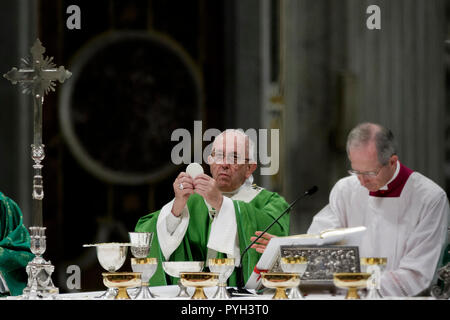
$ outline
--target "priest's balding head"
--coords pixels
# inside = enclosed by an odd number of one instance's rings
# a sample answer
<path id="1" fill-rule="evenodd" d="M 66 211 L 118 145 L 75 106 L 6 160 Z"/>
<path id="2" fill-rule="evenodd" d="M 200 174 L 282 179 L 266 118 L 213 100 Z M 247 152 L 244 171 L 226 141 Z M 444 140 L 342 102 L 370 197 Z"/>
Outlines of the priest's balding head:
<path id="1" fill-rule="evenodd" d="M 370 123 L 362 123 L 357 126 L 349 133 L 347 141 L 347 153 L 351 166 L 350 174 L 357 176 L 362 186 L 373 192 L 377 191 L 384 186 L 391 180 L 395 173 L 398 165 L 397 163 L 398 159 L 395 140 L 392 132 L 388 129 L 378 124 Z"/>

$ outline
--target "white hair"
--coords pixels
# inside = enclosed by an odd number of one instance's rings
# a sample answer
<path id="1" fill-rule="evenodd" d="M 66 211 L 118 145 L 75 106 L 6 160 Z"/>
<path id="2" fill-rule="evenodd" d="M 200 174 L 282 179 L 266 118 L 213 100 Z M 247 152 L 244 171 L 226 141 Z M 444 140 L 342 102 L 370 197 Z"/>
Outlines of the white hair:
<path id="1" fill-rule="evenodd" d="M 377 151 L 378 161 L 383 165 L 387 164 L 391 156 L 397 154 L 396 142 L 393 135 L 392 131 L 378 124 L 368 123 L 362 123 L 355 127 L 349 134 L 347 140 L 347 155 L 350 151 L 350 148 L 355 147 L 362 145 L 367 145 L 370 141 L 374 141 L 376 146 Z"/>
<path id="2" fill-rule="evenodd" d="M 250 136 L 245 133 L 242 129 L 226 129 L 218 135 L 216 136 L 215 141 L 216 141 L 219 136 L 230 135 L 228 134 L 235 135 L 239 135 L 244 138 L 246 143 L 245 144 L 246 148 L 248 148 L 248 156 L 249 162 L 256 162 L 255 151 L 255 145 L 253 141 Z M 213 151 L 214 149 L 214 144 L 213 146 Z"/>

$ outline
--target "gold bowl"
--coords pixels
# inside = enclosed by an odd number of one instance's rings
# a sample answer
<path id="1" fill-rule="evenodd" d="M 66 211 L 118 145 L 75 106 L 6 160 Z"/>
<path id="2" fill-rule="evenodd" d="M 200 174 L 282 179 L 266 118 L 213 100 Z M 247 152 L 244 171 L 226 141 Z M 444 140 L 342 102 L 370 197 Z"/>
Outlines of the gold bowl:
<path id="1" fill-rule="evenodd" d="M 376 265 L 385 266 L 387 263 L 387 258 L 383 257 L 364 257 L 366 258 L 361 258 L 360 261 L 361 265 L 367 266 L 370 265 Z"/>
<path id="2" fill-rule="evenodd" d="M 367 281 L 371 275 L 370 273 L 334 273 L 333 277 L 333 281 L 336 287 L 348 289 L 347 294 L 345 298 L 348 299 L 360 299 L 357 290 L 367 287 Z"/>
<path id="3" fill-rule="evenodd" d="M 235 259 L 233 258 L 212 258 L 208 259 L 208 265 L 211 266 L 211 265 L 218 266 L 234 266 L 235 263 Z"/>
<path id="4" fill-rule="evenodd" d="M 276 291 L 272 299 L 288 299 L 288 296 L 286 294 L 286 289 L 296 287 L 300 284 L 300 277 L 298 273 L 285 273 L 281 272 L 277 273 L 269 273 L 261 272 L 262 283 L 265 287 L 270 288 L 275 288 Z"/>
<path id="5" fill-rule="evenodd" d="M 132 263 L 135 264 L 155 264 L 157 263 L 157 259 L 156 258 L 152 258 L 148 257 L 146 258 L 131 258 Z"/>
<path id="6" fill-rule="evenodd" d="M 301 256 L 297 256 L 295 257 L 282 257 L 280 260 L 281 269 L 285 272 L 290 273 L 297 273 L 301 275 L 299 276 L 302 276 L 306 270 L 308 263 L 308 261 L 306 257 Z"/>
<path id="7" fill-rule="evenodd" d="M 117 272 L 115 273 L 102 273 L 104 285 L 109 288 L 117 288 L 118 292 L 115 299 L 130 299 L 130 298 L 127 292 L 127 288 L 136 287 L 141 286 L 141 273 L 133 272 Z"/>
<path id="8" fill-rule="evenodd" d="M 195 287 L 195 291 L 191 298 L 192 299 L 208 299 L 204 292 L 203 287 L 209 287 L 216 286 L 219 281 L 219 273 L 207 272 L 180 272 L 180 278 L 181 284 L 187 287 Z"/>

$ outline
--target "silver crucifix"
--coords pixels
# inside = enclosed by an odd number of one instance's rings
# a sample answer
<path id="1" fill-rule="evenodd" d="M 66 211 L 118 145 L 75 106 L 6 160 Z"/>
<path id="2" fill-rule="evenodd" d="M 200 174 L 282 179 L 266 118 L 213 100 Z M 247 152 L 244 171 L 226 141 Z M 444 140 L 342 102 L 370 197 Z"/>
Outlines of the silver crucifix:
<path id="1" fill-rule="evenodd" d="M 26 270 L 28 277 L 28 282 L 23 292 L 22 298 L 27 299 L 42 299 L 55 298 L 59 291 L 53 284 L 51 278 L 54 268 L 50 261 L 46 261 L 40 256 L 45 252 L 46 244 L 45 227 L 43 227 L 42 206 L 42 201 L 44 197 L 42 170 L 43 165 L 41 163 L 45 157 L 44 146 L 42 143 L 42 108 L 44 99 L 44 95 L 51 91 L 55 91 L 55 81 L 58 80 L 62 83 L 72 75 L 62 66 L 57 69 L 52 57 L 48 58 L 43 56 L 45 49 L 38 38 L 31 49 L 31 57 L 28 59 L 22 59 L 23 66 L 19 69 L 14 67 L 3 76 L 14 84 L 19 83 L 23 88 L 22 93 L 32 95 L 34 99 L 34 135 L 32 147 L 32 158 L 34 162 L 33 193 L 32 191 L 33 205 L 33 214 L 32 221 L 33 225 L 30 229 L 30 249 L 37 257 L 28 263 Z"/>
<path id="2" fill-rule="evenodd" d="M 18 70 L 15 66 L 7 73 L 3 76 L 14 84 L 19 83 L 22 87 L 22 93 L 32 95 L 34 99 L 34 137 L 32 147 L 32 158 L 34 161 L 33 194 L 32 192 L 33 204 L 33 226 L 43 226 L 42 209 L 42 201 L 44 197 L 43 187 L 42 162 L 45 156 L 44 149 L 42 142 L 42 107 L 44 99 L 44 95 L 51 91 L 55 91 L 55 81 L 58 80 L 62 83 L 71 76 L 71 73 L 61 65 L 58 69 L 52 61 L 54 57 L 44 57 L 45 48 L 42 45 L 38 38 L 31 49 L 31 57 L 27 59 L 22 59 L 23 66 Z"/>

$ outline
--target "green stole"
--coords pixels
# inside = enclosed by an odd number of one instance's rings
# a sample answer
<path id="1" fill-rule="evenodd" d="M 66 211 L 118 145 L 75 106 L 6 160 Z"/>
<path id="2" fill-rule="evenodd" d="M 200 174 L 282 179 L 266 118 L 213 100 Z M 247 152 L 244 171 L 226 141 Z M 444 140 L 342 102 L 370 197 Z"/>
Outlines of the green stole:
<path id="1" fill-rule="evenodd" d="M 23 219 L 21 211 L 18 205 L 12 200 L 0 192 L 0 273 L 8 286 L 11 295 L 21 295 L 26 285 L 27 279 L 25 268 L 28 263 L 35 257 L 30 251 L 30 241 L 29 234 L 23 223 Z"/>
<path id="2" fill-rule="evenodd" d="M 241 253 L 250 243 L 250 239 L 256 231 L 262 231 L 279 216 L 288 206 L 285 200 L 276 193 L 262 189 L 249 203 L 239 200 L 233 200 L 235 209 L 240 249 Z M 206 261 L 207 255 L 207 245 L 209 237 L 211 221 L 207 207 L 202 197 L 197 194 L 192 194 L 187 203 L 190 214 L 188 227 L 184 237 L 178 248 L 171 255 L 169 261 Z M 148 257 L 155 257 L 158 261 L 157 271 L 148 283 L 152 286 L 176 284 L 179 278 L 166 276 L 161 263 L 166 261 L 161 251 L 158 240 L 156 224 L 160 211 L 156 211 L 139 219 L 135 228 L 136 232 L 154 232 L 152 245 Z M 242 262 L 244 279 L 246 283 L 261 255 L 252 248 L 244 256 Z M 289 215 L 285 215 L 268 232 L 278 236 L 285 236 L 289 234 Z M 236 286 L 236 275 L 235 270 L 228 280 L 228 286 Z M 218 257 L 225 257 L 224 253 L 218 253 Z"/>

